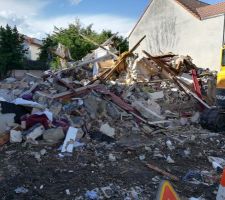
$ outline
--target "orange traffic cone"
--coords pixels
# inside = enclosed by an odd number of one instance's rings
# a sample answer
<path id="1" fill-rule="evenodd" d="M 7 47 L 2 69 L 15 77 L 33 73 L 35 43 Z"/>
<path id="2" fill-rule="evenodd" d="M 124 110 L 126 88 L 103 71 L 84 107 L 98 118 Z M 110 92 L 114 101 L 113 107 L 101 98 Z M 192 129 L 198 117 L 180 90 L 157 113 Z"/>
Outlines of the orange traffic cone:
<path id="1" fill-rule="evenodd" d="M 216 199 L 217 200 L 225 200 L 225 168 L 224 168 L 220 184 Z"/>
<path id="2" fill-rule="evenodd" d="M 157 196 L 156 200 L 180 200 L 180 199 L 172 186 L 169 181 L 163 181 L 160 185 L 160 186 Z"/>

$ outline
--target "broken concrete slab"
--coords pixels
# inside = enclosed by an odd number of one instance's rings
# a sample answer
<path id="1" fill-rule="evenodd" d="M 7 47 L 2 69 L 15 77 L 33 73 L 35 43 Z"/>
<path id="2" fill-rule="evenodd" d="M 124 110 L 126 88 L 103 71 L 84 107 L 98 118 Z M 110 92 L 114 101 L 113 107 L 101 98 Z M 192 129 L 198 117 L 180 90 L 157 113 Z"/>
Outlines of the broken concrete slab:
<path id="1" fill-rule="evenodd" d="M 101 142 L 107 142 L 109 145 L 109 143 L 113 143 L 117 141 L 115 139 L 104 134 L 98 131 L 90 131 L 90 134 L 89 132 L 91 139 Z"/>
<path id="2" fill-rule="evenodd" d="M 44 130 L 44 126 L 40 124 L 37 124 L 35 125 L 27 131 L 22 134 L 25 135 L 26 141 L 26 142 L 34 144 L 38 144 L 39 143 L 35 140 L 43 134 Z"/>
<path id="3" fill-rule="evenodd" d="M 157 100 L 165 98 L 164 97 L 164 92 L 162 91 L 158 91 L 160 92 L 148 93 L 150 99 L 153 100 Z"/>
<path id="4" fill-rule="evenodd" d="M 56 102 L 52 102 L 52 103 L 49 110 L 53 113 L 54 116 L 58 116 L 61 111 L 63 106 L 62 105 L 60 102 L 54 101 Z"/>
<path id="5" fill-rule="evenodd" d="M 10 130 L 15 124 L 15 120 L 14 119 L 16 115 L 17 114 L 12 113 L 10 114 L 0 114 L 0 134 Z"/>
<path id="6" fill-rule="evenodd" d="M 101 124 L 100 130 L 101 132 L 110 137 L 114 137 L 115 135 L 115 128 L 109 127 L 111 126 L 107 123 L 102 125 Z"/>
<path id="7" fill-rule="evenodd" d="M 142 116 L 152 121 L 164 120 L 164 117 L 160 115 L 161 111 L 161 110 L 160 106 L 156 103 L 151 101 L 147 102 L 149 103 L 145 102 L 136 101 L 132 103 L 132 106 L 141 113 Z"/>
<path id="8" fill-rule="evenodd" d="M 191 117 L 191 122 L 194 123 L 199 123 L 200 119 L 200 114 L 201 113 L 197 112 Z"/>
<path id="9" fill-rule="evenodd" d="M 111 153 L 110 153 L 108 157 L 109 157 L 109 161 L 114 162 L 116 161 L 116 156 Z"/>
<path id="10" fill-rule="evenodd" d="M 58 91 L 60 92 L 58 93 L 66 92 L 68 90 L 65 86 L 61 86 L 61 85 L 55 83 L 54 86 L 54 88 Z"/>
<path id="11" fill-rule="evenodd" d="M 73 123 L 73 126 L 76 128 L 80 128 L 84 125 L 84 121 L 82 117 L 76 116 L 72 116 L 70 117 Z"/>
<path id="12" fill-rule="evenodd" d="M 22 132 L 18 130 L 11 130 L 10 133 L 10 143 L 21 143 L 22 141 Z"/>
<path id="13" fill-rule="evenodd" d="M 45 107 L 45 106 L 40 104 L 36 102 L 26 100 L 21 98 L 18 98 L 16 99 L 12 102 L 16 105 L 27 106 L 28 107 L 37 108 L 44 109 Z"/>
<path id="14" fill-rule="evenodd" d="M 92 94 L 90 95 L 88 95 L 88 97 L 84 99 L 84 105 L 87 110 L 87 111 L 90 115 L 91 118 L 94 119 L 97 117 L 95 116 L 102 116 L 106 115 L 106 107 L 107 103 L 103 100 L 99 98 Z"/>
<path id="15" fill-rule="evenodd" d="M 106 107 L 107 111 L 107 114 L 114 119 L 119 119 L 121 115 L 121 112 L 116 108 L 117 107 L 113 105 L 108 103 Z"/>
<path id="16" fill-rule="evenodd" d="M 59 128 L 55 128 L 44 130 L 43 135 L 43 139 L 47 142 L 54 144 L 60 142 L 63 138 L 64 140 L 65 134 L 64 136 L 63 128 L 61 127 L 57 127 Z"/>
<path id="17" fill-rule="evenodd" d="M 73 127 L 69 127 L 68 132 L 67 130 L 67 134 L 62 147 L 61 153 L 66 153 L 64 152 L 70 153 L 74 152 L 73 151 L 75 141 L 78 129 Z"/>
<path id="18" fill-rule="evenodd" d="M 116 143 L 120 146 L 124 147 L 135 148 L 142 147 L 151 143 L 151 139 L 147 138 L 142 135 L 138 134 L 133 134 L 129 135 L 125 135 L 121 136 L 118 142 Z"/>
<path id="19" fill-rule="evenodd" d="M 15 97 L 14 96 L 12 93 L 12 92 L 9 91 L 10 88 L 4 89 L 5 88 L 1 89 L 0 90 L 0 97 L 3 99 L 8 102 L 12 101 Z"/>
<path id="20" fill-rule="evenodd" d="M 10 84 L 16 82 L 17 80 L 18 79 L 11 77 L 7 77 L 9 78 L 4 79 L 5 82 Z"/>
<path id="21" fill-rule="evenodd" d="M 25 194 L 29 192 L 29 190 L 27 188 L 23 187 L 18 187 L 14 190 L 16 194 Z"/>

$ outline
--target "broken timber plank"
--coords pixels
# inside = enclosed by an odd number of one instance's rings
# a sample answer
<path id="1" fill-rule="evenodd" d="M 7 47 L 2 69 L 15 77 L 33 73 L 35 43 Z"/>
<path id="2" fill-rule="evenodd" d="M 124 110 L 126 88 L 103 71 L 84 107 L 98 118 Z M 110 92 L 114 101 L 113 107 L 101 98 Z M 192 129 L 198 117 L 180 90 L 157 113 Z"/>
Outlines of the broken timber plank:
<path id="1" fill-rule="evenodd" d="M 90 89 L 93 89 L 99 85 L 97 84 L 91 84 L 93 85 L 89 85 L 78 88 L 73 90 L 74 91 L 69 91 L 63 92 L 58 94 L 50 95 L 46 93 L 39 91 L 36 92 L 38 95 L 49 98 L 50 99 L 59 99 L 73 96 L 78 95 L 79 95 L 83 92 Z"/>
<path id="2" fill-rule="evenodd" d="M 199 98 L 197 94 L 193 92 L 191 88 L 183 81 L 177 78 L 175 73 L 173 71 L 166 67 L 168 65 L 166 64 L 165 63 L 161 61 L 156 59 L 150 55 L 150 54 L 143 50 L 144 55 L 145 54 L 157 64 L 163 69 L 168 72 L 171 76 L 171 79 L 177 84 L 179 88 L 183 91 L 189 96 L 191 95 L 192 96 L 197 100 L 203 105 L 207 108 L 211 108 L 210 106 L 201 99 Z"/>
<path id="3" fill-rule="evenodd" d="M 75 92 L 74 87 L 73 89 L 72 85 L 69 84 L 65 82 L 65 81 L 53 74 L 51 74 L 55 79 L 66 87 L 68 88 L 74 92 Z"/>
<path id="4" fill-rule="evenodd" d="M 166 176 L 172 180 L 177 181 L 181 180 L 176 176 L 169 173 L 164 170 L 163 170 L 158 167 L 151 164 L 146 164 L 147 167 L 165 176 Z"/>
<path id="5" fill-rule="evenodd" d="M 82 61 L 79 63 L 80 62 L 72 64 L 72 67 L 60 70 L 54 73 L 54 75 L 56 75 L 60 73 L 67 72 L 68 72 L 78 67 L 81 67 L 87 65 L 91 63 L 94 63 L 102 60 L 109 59 L 111 55 L 107 55 L 100 57 L 101 58 L 91 59 L 86 61 Z"/>
<path id="6" fill-rule="evenodd" d="M 112 55 L 113 56 L 115 57 L 113 58 L 118 58 L 118 56 L 107 49 L 102 45 L 101 45 L 97 43 L 85 36 L 81 34 L 79 34 L 79 35 L 88 41 L 101 48 L 107 52 L 107 53 Z"/>
<path id="7" fill-rule="evenodd" d="M 0 139 L 0 146 L 2 146 L 8 142 L 10 137 L 9 134 L 10 133 L 3 133 L 5 134 L 1 134 Z"/>
<path id="8" fill-rule="evenodd" d="M 147 35 L 143 36 L 131 50 L 122 54 L 119 58 L 119 59 L 115 64 L 115 65 L 104 78 L 103 80 L 105 81 L 109 79 L 110 76 L 111 78 L 111 76 L 117 69 L 121 64 L 123 62 L 127 59 L 126 58 L 133 54 L 133 53 L 141 43 L 146 37 L 146 36 Z"/>
<path id="9" fill-rule="evenodd" d="M 184 87 L 181 87 L 177 80 L 176 75 L 173 71 L 169 69 L 169 65 L 168 65 L 160 60 L 155 58 L 152 56 L 147 52 L 143 50 L 143 53 L 152 60 L 160 67 L 166 71 L 169 75 L 172 80 L 176 83 L 181 90 L 185 92 L 185 95 L 186 93 L 189 97 L 189 94 L 182 88 Z"/>

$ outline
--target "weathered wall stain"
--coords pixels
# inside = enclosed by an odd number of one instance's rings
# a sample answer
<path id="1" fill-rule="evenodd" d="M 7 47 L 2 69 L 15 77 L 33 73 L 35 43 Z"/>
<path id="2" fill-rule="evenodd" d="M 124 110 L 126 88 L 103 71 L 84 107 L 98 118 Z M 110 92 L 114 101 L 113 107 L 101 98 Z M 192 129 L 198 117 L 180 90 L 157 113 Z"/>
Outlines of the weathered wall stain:
<path id="1" fill-rule="evenodd" d="M 219 16 L 201 21 L 195 17 L 173 0 L 153 0 L 149 8 L 131 35 L 129 39 L 130 46 L 132 46 L 144 35 L 148 36 L 135 52 L 142 56 L 142 50 L 145 50 L 154 55 L 170 52 L 183 55 L 190 55 L 193 59 L 195 64 L 200 67 L 205 67 L 218 70 L 220 65 L 220 50 L 222 42 L 224 16 Z"/>

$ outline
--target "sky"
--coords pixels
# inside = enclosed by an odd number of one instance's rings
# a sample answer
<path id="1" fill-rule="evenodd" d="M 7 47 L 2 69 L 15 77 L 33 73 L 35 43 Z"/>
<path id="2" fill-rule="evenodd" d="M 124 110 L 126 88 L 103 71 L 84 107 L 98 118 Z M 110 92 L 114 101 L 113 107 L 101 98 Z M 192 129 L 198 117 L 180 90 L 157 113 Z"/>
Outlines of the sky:
<path id="1" fill-rule="evenodd" d="M 104 29 L 109 30 L 109 29 L 116 33 L 117 32 L 124 36 L 127 36 L 145 9 L 149 2 L 149 0 L 0 0 L 0 25 L 4 26 L 8 23 L 11 27 L 16 25 L 20 32 L 29 36 L 41 39 L 54 30 L 54 26 L 59 27 L 66 28 L 68 24 L 73 23 L 76 19 L 80 19 L 81 23 L 86 26 L 92 24 L 93 24 L 93 29 L 99 32 Z M 203 0 L 206 2 L 211 4 L 221 2 L 221 0 Z"/>

